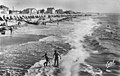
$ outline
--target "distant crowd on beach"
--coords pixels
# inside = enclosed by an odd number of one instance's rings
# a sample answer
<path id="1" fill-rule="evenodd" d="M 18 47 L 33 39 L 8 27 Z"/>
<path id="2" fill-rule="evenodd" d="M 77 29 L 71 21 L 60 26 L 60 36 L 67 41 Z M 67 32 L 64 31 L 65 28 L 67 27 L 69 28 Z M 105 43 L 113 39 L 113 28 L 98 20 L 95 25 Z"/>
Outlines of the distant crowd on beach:
<path id="1" fill-rule="evenodd" d="M 74 18 L 78 16 L 79 15 L 15 15 L 17 16 L 9 15 L 4 15 L 0 17 L 0 23 L 1 21 L 0 27 L 0 31 L 2 35 L 5 35 L 5 31 L 8 30 L 10 30 L 11 35 L 12 35 L 13 29 L 16 27 L 20 27 L 22 22 L 24 22 L 30 24 L 37 25 L 41 23 L 41 25 L 46 25 L 46 23 L 51 23 L 56 22 L 58 26 L 60 21 L 68 20 L 72 20 L 72 18 Z M 9 22 L 13 23 L 10 25 Z"/>

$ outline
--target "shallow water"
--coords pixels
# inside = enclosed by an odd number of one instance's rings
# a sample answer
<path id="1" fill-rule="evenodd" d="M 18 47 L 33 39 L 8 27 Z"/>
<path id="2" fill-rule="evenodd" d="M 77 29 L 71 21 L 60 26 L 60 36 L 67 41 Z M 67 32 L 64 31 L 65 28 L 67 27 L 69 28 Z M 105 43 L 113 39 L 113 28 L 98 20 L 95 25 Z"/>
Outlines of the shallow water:
<path id="1" fill-rule="evenodd" d="M 44 55 L 44 52 L 48 52 L 49 55 L 52 56 L 54 49 L 53 51 L 54 46 L 49 45 L 49 44 L 53 44 L 59 47 L 61 47 L 67 50 L 71 49 L 70 48 L 69 44 L 65 43 L 61 41 L 62 39 L 61 35 L 65 35 L 71 32 L 72 28 L 75 28 L 72 26 L 74 26 L 72 22 L 62 22 L 64 23 L 60 23 L 60 25 L 55 25 L 57 24 L 51 25 L 53 24 L 49 25 L 49 24 L 45 26 L 41 25 L 36 26 L 32 25 L 28 25 L 27 27 L 18 28 L 18 29 L 14 31 L 14 35 L 11 37 L 12 36 L 7 36 L 1 37 L 1 46 L 2 46 L 0 50 L 0 64 L 1 68 L 0 70 L 6 70 L 8 68 L 13 68 L 26 70 L 30 68 L 34 63 L 39 61 L 40 60 L 44 58 L 40 57 Z M 57 38 L 58 41 L 54 42 L 54 41 L 49 42 L 49 35 L 51 39 L 52 38 Z M 43 42 L 38 41 L 41 40 L 48 37 L 48 42 L 42 41 Z M 64 52 L 60 51 L 60 53 L 65 53 L 68 51 Z"/>
<path id="2" fill-rule="evenodd" d="M 51 47 L 48 43 L 63 47 L 63 48 L 71 50 L 68 48 L 72 46 L 72 48 L 74 49 L 69 52 L 68 53 L 65 57 L 66 59 L 65 65 L 63 64 L 61 65 L 65 66 L 65 74 L 61 74 L 65 76 L 72 74 L 70 73 L 72 68 L 73 73 L 74 72 L 73 76 L 77 74 L 74 73 L 78 73 L 80 69 L 81 68 L 75 68 L 73 67 L 77 64 L 76 63 L 74 63 L 78 57 L 78 64 L 82 62 L 83 63 L 85 59 L 89 56 L 89 53 L 85 51 L 83 47 L 82 46 L 82 42 L 81 44 L 80 40 L 84 40 L 83 36 L 87 34 L 88 34 L 92 33 L 90 32 L 89 31 L 93 25 L 97 25 L 98 17 L 97 19 L 93 19 L 86 17 L 81 17 L 77 18 L 72 20 L 74 21 L 67 21 L 60 23 L 60 25 L 53 24 L 49 24 L 45 26 L 37 25 L 39 26 L 30 25 L 26 28 L 26 27 L 23 29 L 19 29 L 17 32 L 21 34 L 26 34 L 22 36 L 23 35 L 21 35 L 12 39 L 8 37 L 7 39 L 7 36 L 5 41 L 10 40 L 10 42 L 6 42 L 3 46 L 5 45 L 16 44 L 16 41 L 18 45 L 19 44 L 21 45 L 9 46 L 11 47 L 2 48 L 4 51 L 2 55 L 0 56 L 0 60 L 4 62 L 4 63 L 5 64 L 1 63 L 1 66 L 7 67 L 8 66 L 18 67 L 26 69 L 30 68 L 31 66 L 37 62 L 42 59 L 44 59 L 40 57 L 45 54 L 44 53 L 44 52 L 48 52 L 50 57 L 53 53 L 53 48 L 55 47 Z M 87 60 L 90 60 L 92 65 L 94 66 L 94 63 L 97 63 L 98 66 L 100 62 L 101 63 L 105 63 L 103 58 L 101 56 L 97 57 L 94 56 Z M 37 35 L 43 35 L 47 36 L 47 37 L 40 39 L 42 37 Z M 65 45 L 65 43 L 69 43 L 71 46 Z M 106 74 L 102 76 L 106 76 L 109 74 Z M 100 20 L 101 18 L 99 18 L 99 22 Z M 63 59 L 63 63 L 64 61 L 65 59 Z M 66 64 L 68 65 L 70 66 L 66 66 Z M 112 76 L 112 74 L 108 75 L 110 76 L 110 75 Z M 102 22 L 103 20 L 103 19 L 101 20 Z M 29 35 L 26 35 L 27 33 Z M 33 42 L 28 42 L 31 41 Z M 43 42 L 38 42 L 41 41 Z M 102 67 L 101 65 L 100 68 Z M 32 33 L 32 37 L 31 35 Z M 73 62 L 71 62 L 72 60 Z M 4 42 L 4 39 L 3 40 Z M 38 40 L 40 41 L 37 41 Z M 29 43 L 26 43 L 27 42 Z M 22 44 L 23 43 L 25 44 Z M 78 72 L 75 72 L 76 71 Z"/>
<path id="3" fill-rule="evenodd" d="M 37 41 L 42 38 L 47 37 L 44 35 L 37 35 L 23 34 L 19 34 L 16 36 L 10 36 L 0 37 L 1 42 L 0 40 L 0 46 L 2 47 L 12 45 L 16 45 L 29 42 L 30 41 Z"/>

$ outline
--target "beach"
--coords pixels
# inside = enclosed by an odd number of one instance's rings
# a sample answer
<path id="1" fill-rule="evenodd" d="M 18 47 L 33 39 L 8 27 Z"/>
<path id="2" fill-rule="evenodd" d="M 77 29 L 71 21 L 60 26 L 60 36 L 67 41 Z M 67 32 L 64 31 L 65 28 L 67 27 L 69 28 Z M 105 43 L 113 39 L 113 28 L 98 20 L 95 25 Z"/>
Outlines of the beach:
<path id="1" fill-rule="evenodd" d="M 27 24 L 26 26 L 22 27 L 19 28 L 13 31 L 13 35 L 11 36 L 8 35 L 0 37 L 1 41 L 2 39 L 1 47 L 1 54 L 0 52 L 1 57 L 0 58 L 1 62 L 0 64 L 1 68 L 0 70 L 11 68 L 11 69 L 16 68 L 19 70 L 28 70 L 36 63 L 44 59 L 40 56 L 44 55 L 44 54 L 46 51 L 51 58 L 54 51 L 53 49 L 56 47 L 52 46 L 51 45 L 51 44 L 61 48 L 65 50 L 59 50 L 58 52 L 63 55 L 61 60 L 60 61 L 60 70 L 61 68 L 64 69 L 60 71 L 58 76 L 92 76 L 96 73 L 93 69 L 99 68 L 100 71 L 98 73 L 103 76 L 119 76 L 119 73 L 115 73 L 115 74 L 111 72 L 111 73 L 104 72 L 104 71 L 106 68 L 106 64 L 107 58 L 105 62 L 106 54 L 104 57 L 101 55 L 101 51 L 99 52 L 98 50 L 103 50 L 98 48 L 96 49 L 92 49 L 96 47 L 94 46 L 90 46 L 89 41 L 84 41 L 88 39 L 84 37 L 86 36 L 91 37 L 94 39 L 96 39 L 97 35 L 98 37 L 100 35 L 94 31 L 97 30 L 95 29 L 102 27 L 100 26 L 106 25 L 107 21 L 106 20 L 105 24 L 101 24 L 98 22 L 104 23 L 105 20 L 102 22 L 101 18 L 104 19 L 108 18 L 97 17 L 91 17 L 87 16 L 89 17 L 81 17 L 73 18 L 73 20 L 65 21 L 60 22 L 58 26 L 57 23 L 48 23 L 45 25 L 37 25 Z M 33 73 L 29 72 L 25 72 L 26 74 L 26 76 L 41 76 L 39 71 Z M 80 67 L 86 68 L 85 69 L 85 70 L 91 67 L 93 68 L 86 71 Z M 118 56 L 120 55 L 118 50 L 114 52 L 112 52 L 116 54 L 117 51 Z M 46 72 L 52 76 L 57 76 L 55 75 L 50 73 Z M 54 71 L 53 67 L 50 68 L 50 69 Z M 98 52 L 94 54 L 95 51 L 97 51 Z M 86 66 L 84 66 L 80 64 L 84 64 Z M 35 70 L 39 69 L 40 71 L 40 68 L 38 68 Z M 100 74 L 101 70 L 103 72 Z M 92 72 L 88 71 L 91 70 L 92 70 Z M 111 50 L 110 49 L 110 54 L 111 52 Z M 91 35 L 94 34 L 95 33 L 95 35 Z M 85 47 L 83 46 L 84 44 L 85 46 Z M 118 67 L 120 66 L 118 65 L 117 65 Z M 117 22 L 112 22 L 115 23 Z"/>

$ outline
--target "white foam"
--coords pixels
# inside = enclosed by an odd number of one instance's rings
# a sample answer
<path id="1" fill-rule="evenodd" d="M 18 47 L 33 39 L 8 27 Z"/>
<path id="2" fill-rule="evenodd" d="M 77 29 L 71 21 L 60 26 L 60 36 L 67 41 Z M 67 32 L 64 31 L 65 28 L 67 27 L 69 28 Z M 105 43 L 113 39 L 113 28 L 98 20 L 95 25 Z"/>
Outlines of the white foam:
<path id="1" fill-rule="evenodd" d="M 65 68 L 64 69 L 64 71 L 62 72 L 64 76 L 78 76 L 78 74 L 76 73 L 73 74 L 73 72 L 75 72 L 79 71 L 79 68 L 74 68 L 75 71 L 73 71 L 73 66 L 75 66 L 76 62 L 75 64 L 76 59 L 78 63 L 85 63 L 84 61 L 88 56 L 89 58 L 89 53 L 86 51 L 85 50 L 83 47 L 81 42 L 79 41 L 84 40 L 84 36 L 87 35 L 91 35 L 92 31 L 93 33 L 92 28 L 98 25 L 93 21 L 94 20 L 90 18 L 90 19 L 79 22 L 81 23 L 76 23 L 75 26 L 76 27 L 74 31 L 74 33 L 73 31 L 70 35 L 66 36 L 67 43 L 68 41 L 72 47 L 75 47 L 71 50 L 70 50 L 68 54 L 64 56 L 62 60 L 61 59 L 62 64 L 61 62 L 61 67 Z M 72 69 L 72 73 L 71 71 Z"/>

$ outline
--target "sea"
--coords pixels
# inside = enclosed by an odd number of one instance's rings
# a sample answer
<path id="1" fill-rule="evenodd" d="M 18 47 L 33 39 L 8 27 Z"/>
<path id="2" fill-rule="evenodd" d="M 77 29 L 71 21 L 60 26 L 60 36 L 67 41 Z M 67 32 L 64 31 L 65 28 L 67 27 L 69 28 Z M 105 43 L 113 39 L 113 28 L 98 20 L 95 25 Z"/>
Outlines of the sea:
<path id="1" fill-rule="evenodd" d="M 90 52 L 86 51 L 85 47 L 84 49 L 82 41 L 84 41 L 84 36 L 88 35 L 89 36 L 94 32 L 92 28 L 97 27 L 105 25 L 109 25 L 116 26 L 114 25 L 120 26 L 120 14 L 106 14 L 105 12 L 104 16 L 87 16 L 83 16 L 72 19 L 74 20 L 66 21 L 62 21 L 58 26 L 57 23 L 48 24 L 44 26 L 45 25 L 39 25 L 37 26 L 28 24 L 26 27 L 32 28 L 27 31 L 25 29 L 25 33 L 22 29 L 22 34 L 18 34 L 17 36 L 12 36 L 14 37 L 9 36 L 5 37 L 6 36 L 0 37 L 0 72 L 1 76 L 3 74 L 5 70 L 9 69 L 18 72 L 24 76 L 25 73 L 27 73 L 27 70 L 31 67 L 37 62 L 45 58 L 42 57 L 46 51 L 48 53 L 49 57 L 52 57 L 55 47 L 59 47 L 68 51 L 62 51 L 58 53 L 63 54 L 64 54 L 60 62 L 60 66 L 64 69 L 61 72 L 60 76 L 94 76 L 94 73 L 96 72 L 88 72 L 90 71 L 82 72 L 81 74 L 81 68 L 80 64 L 84 64 L 88 66 L 93 68 L 94 66 L 89 64 L 85 62 L 85 59 L 89 58 L 91 56 Z M 99 66 L 95 66 L 102 71 L 102 76 L 120 76 L 120 73 L 117 73 L 115 68 L 115 72 L 106 72 L 103 70 L 101 70 L 102 65 L 105 65 L 105 63 L 101 65 L 101 59 L 97 61 L 99 63 L 96 63 L 95 59 L 91 59 L 93 62 L 90 64 L 95 64 Z"/>

